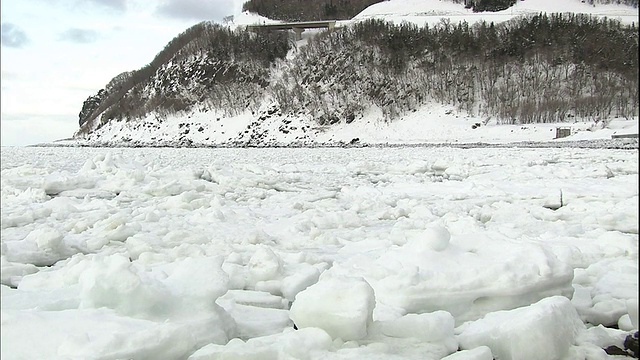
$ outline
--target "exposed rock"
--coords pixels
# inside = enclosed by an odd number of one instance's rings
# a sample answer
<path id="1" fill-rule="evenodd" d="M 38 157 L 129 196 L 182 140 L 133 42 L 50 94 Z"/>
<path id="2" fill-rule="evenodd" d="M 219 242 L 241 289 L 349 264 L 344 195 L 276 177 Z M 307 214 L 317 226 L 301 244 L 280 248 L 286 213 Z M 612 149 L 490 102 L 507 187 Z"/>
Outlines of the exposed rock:
<path id="1" fill-rule="evenodd" d="M 82 126 L 90 117 L 99 106 L 109 93 L 104 89 L 100 89 L 97 94 L 93 96 L 89 96 L 83 103 L 82 109 L 79 114 L 79 126 Z"/>

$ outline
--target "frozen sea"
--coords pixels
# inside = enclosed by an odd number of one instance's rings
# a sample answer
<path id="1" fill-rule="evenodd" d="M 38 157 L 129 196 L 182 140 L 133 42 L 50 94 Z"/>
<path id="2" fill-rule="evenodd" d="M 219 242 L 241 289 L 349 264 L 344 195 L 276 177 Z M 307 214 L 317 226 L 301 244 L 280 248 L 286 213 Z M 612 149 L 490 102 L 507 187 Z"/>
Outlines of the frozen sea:
<path id="1" fill-rule="evenodd" d="M 609 359 L 603 348 L 614 346 L 624 349 L 624 339 L 638 330 L 638 150 L 561 148 L 468 148 L 431 147 L 278 149 L 124 149 L 45 147 L 1 148 L 1 358 L 6 359 L 484 359 Z"/>

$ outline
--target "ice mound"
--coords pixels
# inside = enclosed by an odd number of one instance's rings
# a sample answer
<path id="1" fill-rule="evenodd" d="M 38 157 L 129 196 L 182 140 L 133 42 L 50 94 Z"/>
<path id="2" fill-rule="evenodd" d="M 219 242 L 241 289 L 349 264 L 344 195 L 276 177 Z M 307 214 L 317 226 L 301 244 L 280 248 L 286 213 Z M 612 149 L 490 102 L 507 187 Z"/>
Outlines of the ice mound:
<path id="1" fill-rule="evenodd" d="M 49 266 L 76 253 L 78 249 L 73 249 L 65 242 L 64 237 L 60 230 L 47 226 L 42 226 L 31 231 L 21 240 L 3 242 L 3 254 L 9 262 L 28 264 L 32 264 L 36 266 Z"/>
<path id="2" fill-rule="evenodd" d="M 488 314 L 483 318 L 464 326 L 458 340 L 462 349 L 471 349 L 481 346 L 488 346 L 495 357 L 504 360 L 520 359 L 525 360 L 549 360 L 560 359 L 569 353 L 570 347 L 575 344 L 579 332 L 586 329 L 568 298 L 558 296 L 547 298 L 529 306 L 507 311 L 499 311 Z"/>
<path id="3" fill-rule="evenodd" d="M 156 322 L 117 315 L 111 309 L 95 309 L 55 311 L 36 311 L 2 310 L 2 338 L 1 355 L 3 359 L 126 359 L 136 358 L 157 359 L 171 359 L 184 358 L 196 345 L 193 336 L 186 330 L 184 325 Z M 23 346 L 25 339 L 31 339 L 39 346 Z M 6 326 L 12 331 L 4 331 Z"/>
<path id="4" fill-rule="evenodd" d="M 297 328 L 317 327 L 323 329 L 333 338 L 339 338 L 345 341 L 361 339 L 367 336 L 367 329 L 372 323 L 372 317 L 375 304 L 374 292 L 370 285 L 362 278 L 344 277 L 321 277 L 320 281 L 303 291 L 298 293 L 290 309 L 290 316 Z"/>
<path id="5" fill-rule="evenodd" d="M 81 289 L 80 308 L 96 308 L 105 307 L 110 308 L 123 315 L 154 320 L 174 317 L 191 318 L 203 313 L 220 311 L 219 306 L 215 304 L 215 300 L 227 292 L 228 277 L 221 267 L 222 259 L 209 257 L 189 258 L 176 261 L 155 271 L 131 262 L 127 257 L 116 255 L 93 258 L 90 267 L 79 276 L 78 281 Z"/>
<path id="6" fill-rule="evenodd" d="M 430 251 L 431 250 L 438 252 L 445 250 L 448 247 L 451 236 L 448 230 L 441 226 L 430 226 L 422 233 L 420 237 L 412 238 L 406 247 L 418 252 Z"/>
<path id="7" fill-rule="evenodd" d="M 396 308 L 405 313 L 426 313 L 441 310 L 451 313 L 459 324 L 465 321 L 474 320 L 492 311 L 503 310 L 529 305 L 549 296 L 560 295 L 571 297 L 573 290 L 572 286 L 573 272 L 572 268 L 558 259 L 544 244 L 516 242 L 498 233 L 469 233 L 462 236 L 452 236 L 448 230 L 440 225 L 430 225 L 422 232 L 409 236 L 405 244 L 380 251 L 371 250 L 351 257 L 342 263 L 334 265 L 328 272 L 337 275 L 353 275 L 362 276 L 374 288 L 377 302 Z"/>
<path id="8" fill-rule="evenodd" d="M 227 292 L 228 277 L 221 267 L 222 257 L 188 257 L 152 267 L 135 262 L 120 254 L 108 255 L 79 255 L 67 261 L 66 266 L 54 268 L 25 276 L 15 291 L 5 293 L 18 300 L 29 292 L 40 294 L 46 299 L 30 304 L 33 308 L 51 311 L 73 317 L 91 313 L 96 309 L 107 309 L 111 315 L 104 321 L 108 323 L 114 319 L 128 319 L 145 321 L 148 326 L 161 331 L 163 337 L 173 338 L 176 332 L 181 333 L 180 338 L 187 338 L 190 343 L 187 348 L 200 347 L 210 343 L 222 344 L 236 336 L 236 325 L 232 317 L 215 301 Z M 94 341 L 82 335 L 67 346 L 70 355 L 88 354 L 103 342 L 88 345 Z M 155 342 L 160 335 L 152 333 L 139 333 L 139 341 L 149 338 L 147 342 Z M 28 311 L 16 303 L 7 296 L 16 311 Z M 103 351 L 111 351 L 106 338 Z M 119 338 L 115 342 L 125 341 Z"/>
<path id="9" fill-rule="evenodd" d="M 638 264 L 637 260 L 611 258 L 613 259 L 604 259 L 591 265 L 585 269 L 576 269 L 574 282 L 575 294 L 572 301 L 584 321 L 596 325 L 612 326 L 618 324 L 622 316 L 628 316 L 631 323 L 634 306 L 629 307 L 626 303 L 635 301 L 635 315 L 637 319 L 638 279 Z M 637 320 L 635 327 L 637 330 Z"/>
<path id="10" fill-rule="evenodd" d="M 201 348 L 187 359 L 191 360 L 224 359 L 263 360 L 296 359 L 302 359 L 319 358 L 312 355 L 331 349 L 332 343 L 332 338 L 324 331 L 317 328 L 306 328 L 295 331 L 291 329 L 279 334 L 251 339 L 245 342 L 239 339 L 234 339 L 225 345 L 221 345 L 211 344 Z"/>

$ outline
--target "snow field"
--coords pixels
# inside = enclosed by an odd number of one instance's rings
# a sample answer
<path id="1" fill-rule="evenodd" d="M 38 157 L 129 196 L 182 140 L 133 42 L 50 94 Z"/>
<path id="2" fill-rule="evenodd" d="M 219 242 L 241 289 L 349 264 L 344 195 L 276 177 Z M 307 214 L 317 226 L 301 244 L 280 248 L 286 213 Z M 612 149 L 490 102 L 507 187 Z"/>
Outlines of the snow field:
<path id="1" fill-rule="evenodd" d="M 627 333 L 638 330 L 638 151 L 601 149 L 437 148 L 412 147 L 344 149 L 145 149 L 3 148 L 1 181 L 2 359 L 35 358 L 311 359 L 543 359 L 607 358 L 602 348 L 621 345 Z M 562 191 L 562 206 L 555 211 L 544 206 L 558 202 Z"/>
<path id="2" fill-rule="evenodd" d="M 496 12 L 485 12 L 475 13 L 470 9 L 466 9 L 463 2 L 459 4 L 437 0 L 390 0 L 375 4 L 367 8 L 355 17 L 352 21 L 360 21 L 372 18 L 379 18 L 398 23 L 405 21 L 412 22 L 422 26 L 426 24 L 430 26 L 438 24 L 442 18 L 446 18 L 453 22 L 465 21 L 470 24 L 481 21 L 493 22 L 497 23 L 507 21 L 517 16 L 544 13 L 564 13 L 568 12 L 590 14 L 596 16 L 612 18 L 628 24 L 637 23 L 638 9 L 619 4 L 600 4 L 593 6 L 579 0 L 554 1 L 550 0 L 525 0 L 517 2 L 508 9 Z"/>

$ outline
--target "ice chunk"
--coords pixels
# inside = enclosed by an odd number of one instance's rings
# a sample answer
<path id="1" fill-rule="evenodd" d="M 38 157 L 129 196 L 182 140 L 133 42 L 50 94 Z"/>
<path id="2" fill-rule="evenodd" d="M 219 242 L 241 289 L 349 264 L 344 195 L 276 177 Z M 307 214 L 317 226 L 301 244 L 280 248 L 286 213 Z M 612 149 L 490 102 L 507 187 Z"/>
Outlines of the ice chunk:
<path id="1" fill-rule="evenodd" d="M 95 180 L 90 178 L 77 175 L 71 175 L 65 172 L 58 172 L 51 174 L 45 178 L 43 187 L 46 194 L 49 195 L 56 195 L 63 191 L 76 189 L 80 188 L 89 189 L 93 188 L 96 184 Z"/>
<path id="2" fill-rule="evenodd" d="M 249 261 L 249 272 L 254 282 L 277 279 L 281 274 L 282 270 L 282 261 L 268 246 L 260 245 Z"/>
<path id="3" fill-rule="evenodd" d="M 426 250 L 441 251 L 448 247 L 451 236 L 447 229 L 438 225 L 432 225 L 424 230 L 424 231 L 420 236 L 410 240 L 406 245 L 409 248 L 417 252 L 421 252 Z"/>
<path id="4" fill-rule="evenodd" d="M 281 297 L 273 295 L 268 292 L 245 290 L 230 290 L 219 299 L 223 301 L 231 301 L 237 304 L 275 309 L 284 309 L 288 306 L 286 300 Z"/>
<path id="5" fill-rule="evenodd" d="M 29 264 L 16 263 L 7 261 L 5 256 L 0 256 L 0 269 L 1 279 L 0 283 L 7 286 L 17 287 L 19 283 L 23 276 L 34 273 L 38 272 L 38 268 L 35 265 Z"/>
<path id="6" fill-rule="evenodd" d="M 114 310 L 119 314 L 142 318 L 167 317 L 171 311 L 171 292 L 158 282 L 154 282 L 150 279 L 144 279 L 145 274 L 138 271 L 125 256 L 113 255 L 107 257 L 94 259 L 89 269 L 82 273 L 78 279 L 81 289 L 80 309 L 107 307 Z"/>
<path id="7" fill-rule="evenodd" d="M 251 346 L 240 339 L 232 339 L 227 345 L 210 344 L 201 348 L 191 355 L 187 360 L 203 360 L 226 359 L 259 360 L 278 360 L 278 353 L 275 348 L 267 346 Z"/>
<path id="8" fill-rule="evenodd" d="M 388 336 L 402 338 L 408 338 L 413 337 L 428 342 L 438 342 L 453 336 L 454 332 L 455 320 L 450 313 L 443 311 L 437 311 L 432 313 L 418 314 L 409 314 L 394 320 L 381 322 L 381 329 L 382 333 Z"/>
<path id="9" fill-rule="evenodd" d="M 443 358 L 442 360 L 493 360 L 494 358 L 490 348 L 486 346 L 480 346 L 470 350 L 464 350 L 456 352 L 448 356 Z"/>
<path id="10" fill-rule="evenodd" d="M 616 346 L 620 348 L 624 348 L 624 341 L 629 332 L 623 331 L 623 330 L 607 328 L 601 325 L 599 325 L 587 329 L 579 333 L 576 339 L 578 345 L 595 345 L 600 348 L 605 349 L 610 346 Z"/>
<path id="11" fill-rule="evenodd" d="M 220 298 L 217 303 L 224 308 L 235 321 L 237 328 L 236 335 L 242 339 L 248 339 L 256 337 L 270 335 L 280 333 L 287 328 L 292 328 L 292 323 L 290 319 L 288 310 L 271 308 L 266 308 L 237 304 L 231 301 Z"/>
<path id="12" fill-rule="evenodd" d="M 633 313 L 633 308 L 637 309 L 638 279 L 638 265 L 636 260 L 615 257 L 603 259 L 592 264 L 583 270 L 577 269 L 575 284 L 574 304 L 584 321 L 597 325 L 602 324 L 606 326 L 616 325 L 623 315 Z M 635 300 L 637 304 L 629 309 L 627 302 Z M 606 243 L 605 247 L 609 250 L 616 246 Z M 613 237 L 622 243 L 625 238 Z M 600 236 L 598 240 L 605 239 L 608 237 Z"/>
<path id="13" fill-rule="evenodd" d="M 547 360 L 560 359 L 568 353 L 570 347 L 575 344 L 577 334 L 585 328 L 572 304 L 566 297 L 554 296 L 540 301 L 530 306 L 506 311 L 500 311 L 488 314 L 483 318 L 467 325 L 458 337 L 461 349 L 472 349 L 482 345 L 490 347 L 496 358 L 503 360 L 517 359 L 528 360 Z"/>
<path id="14" fill-rule="evenodd" d="M 619 318 L 617 325 L 619 329 L 627 331 L 630 331 L 635 330 L 630 317 L 628 313 L 624 315 Z"/>
<path id="15" fill-rule="evenodd" d="M 27 263 L 39 266 L 49 266 L 54 264 L 58 261 L 66 258 L 78 251 L 70 249 L 65 242 L 63 236 L 60 231 L 52 227 L 44 226 L 43 227 L 34 229 L 22 240 L 16 241 L 5 242 L 6 249 L 3 253 L 9 262 Z"/>
<path id="16" fill-rule="evenodd" d="M 219 257 L 200 257 L 196 258 L 187 258 L 183 260 L 175 262 L 175 267 L 163 283 L 183 299 L 188 299 L 192 306 L 191 311 L 198 309 L 209 310 L 216 299 L 225 294 L 228 289 L 228 276 L 221 268 L 222 259 Z"/>
<path id="17" fill-rule="evenodd" d="M 549 296 L 560 295 L 570 297 L 572 292 L 573 268 L 559 260 L 545 244 L 514 242 L 497 233 L 475 233 L 453 236 L 449 242 L 447 229 L 437 228 L 429 230 L 431 242 L 424 241 L 427 237 L 421 236 L 413 237 L 404 245 L 388 248 L 383 251 L 372 249 L 365 254 L 356 254 L 326 270 L 333 275 L 348 276 L 362 276 L 374 289 L 378 303 L 401 309 L 406 313 L 427 313 L 439 310 L 447 311 L 453 315 L 458 325 L 465 321 L 474 320 L 492 311 L 507 310 L 529 305 Z"/>
<path id="18" fill-rule="evenodd" d="M 227 274 L 229 278 L 229 289 L 244 289 L 247 283 L 248 271 L 243 265 L 230 262 L 227 259 L 222 266 L 222 268 Z"/>
<path id="19" fill-rule="evenodd" d="M 335 277 L 324 277 L 317 283 L 297 294 L 290 311 L 290 317 L 298 328 L 315 327 L 323 329 L 333 338 L 340 338 L 345 341 L 361 339 L 366 336 L 368 327 L 372 322 L 372 315 L 375 304 L 374 292 L 370 285 L 362 278 Z"/>
<path id="20" fill-rule="evenodd" d="M 442 159 L 438 159 L 431 165 L 431 169 L 434 171 L 435 175 L 442 175 L 446 171 L 449 166 L 448 162 Z"/>
<path id="21" fill-rule="evenodd" d="M 39 250 L 45 252 L 60 252 L 63 247 L 63 238 L 62 234 L 58 231 L 54 229 L 39 228 L 34 230 L 27 236 L 27 240 L 31 239 L 35 242 Z"/>
<path id="22" fill-rule="evenodd" d="M 66 310 L 62 311 L 27 311 L 2 309 L 2 341 L 1 358 L 34 359 L 56 358 L 73 359 L 130 359 L 135 358 L 158 359 L 173 359 L 184 358 L 195 345 L 192 335 L 179 325 L 167 323 L 160 323 L 120 316 L 107 309 Z"/>
<path id="23" fill-rule="evenodd" d="M 225 345 L 210 344 L 200 349 L 191 355 L 188 359 L 193 360 L 218 359 L 272 360 L 285 359 L 307 359 L 311 358 L 310 354 L 328 350 L 332 344 L 332 340 L 328 334 L 322 330 L 317 328 L 305 328 L 297 331 L 291 330 L 278 334 L 262 337 L 254 338 L 245 342 L 239 339 L 234 339 Z"/>
<path id="24" fill-rule="evenodd" d="M 282 293 L 285 298 L 290 301 L 293 301 L 296 295 L 300 292 L 318 281 L 320 275 L 320 271 L 317 268 L 307 264 L 302 264 L 297 268 L 295 273 L 284 278 L 281 285 L 282 287 Z"/>

